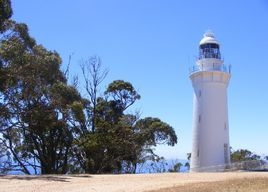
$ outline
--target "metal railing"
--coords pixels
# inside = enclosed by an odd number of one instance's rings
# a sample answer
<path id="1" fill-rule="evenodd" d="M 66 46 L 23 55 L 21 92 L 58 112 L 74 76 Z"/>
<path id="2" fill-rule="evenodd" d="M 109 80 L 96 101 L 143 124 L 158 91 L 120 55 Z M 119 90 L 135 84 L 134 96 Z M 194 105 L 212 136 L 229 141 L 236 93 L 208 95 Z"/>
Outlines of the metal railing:
<path id="1" fill-rule="evenodd" d="M 218 71 L 225 72 L 231 74 L 231 65 L 226 65 L 222 64 L 220 65 L 215 65 L 207 67 L 206 65 L 206 67 L 202 65 L 195 65 L 189 68 L 189 72 L 190 74 L 192 73 L 204 71 Z"/>

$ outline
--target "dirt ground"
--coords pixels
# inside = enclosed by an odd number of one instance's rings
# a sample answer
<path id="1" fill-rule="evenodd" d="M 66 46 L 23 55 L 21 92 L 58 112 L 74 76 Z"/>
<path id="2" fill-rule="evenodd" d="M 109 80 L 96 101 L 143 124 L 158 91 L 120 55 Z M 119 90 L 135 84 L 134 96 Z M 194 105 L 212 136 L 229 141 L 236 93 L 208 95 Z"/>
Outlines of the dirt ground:
<path id="1" fill-rule="evenodd" d="M 173 173 L 151 174 L 121 175 L 53 175 L 35 176 L 13 175 L 0 175 L 0 192 L 81 192 L 143 192 L 147 191 L 160 192 L 176 192 L 187 191 L 191 192 L 198 191 L 202 192 L 205 191 L 221 191 L 223 192 L 244 191 L 248 192 L 253 191 L 268 192 L 268 172 L 226 172 L 224 173 Z"/>

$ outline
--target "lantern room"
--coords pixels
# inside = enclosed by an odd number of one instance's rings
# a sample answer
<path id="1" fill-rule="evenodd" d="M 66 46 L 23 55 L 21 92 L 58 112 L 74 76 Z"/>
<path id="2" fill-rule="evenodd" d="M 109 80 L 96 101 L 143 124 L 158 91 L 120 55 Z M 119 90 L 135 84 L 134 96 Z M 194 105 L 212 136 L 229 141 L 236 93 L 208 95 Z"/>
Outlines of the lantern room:
<path id="1" fill-rule="evenodd" d="M 219 42 L 216 39 L 213 33 L 211 32 L 206 32 L 204 35 L 203 39 L 200 41 L 199 48 L 199 59 L 211 58 L 220 59 L 221 59 L 220 48 Z"/>

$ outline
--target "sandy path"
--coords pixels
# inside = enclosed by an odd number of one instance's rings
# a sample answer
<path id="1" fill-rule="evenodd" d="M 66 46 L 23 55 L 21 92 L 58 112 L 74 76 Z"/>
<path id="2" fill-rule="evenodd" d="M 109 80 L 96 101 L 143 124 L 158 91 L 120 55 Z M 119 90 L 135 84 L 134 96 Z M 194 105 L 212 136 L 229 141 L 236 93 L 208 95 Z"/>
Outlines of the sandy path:
<path id="1" fill-rule="evenodd" d="M 228 172 L 224 173 L 173 173 L 151 174 L 123 175 L 62 175 L 58 176 L 54 175 L 40 176 L 20 176 L 16 175 L 0 176 L 0 192 L 75 192 L 140 192 L 150 190 L 154 190 L 185 185 L 192 183 L 206 182 L 230 180 L 231 179 L 256 178 L 263 177 L 268 178 L 268 173 L 262 172 Z"/>

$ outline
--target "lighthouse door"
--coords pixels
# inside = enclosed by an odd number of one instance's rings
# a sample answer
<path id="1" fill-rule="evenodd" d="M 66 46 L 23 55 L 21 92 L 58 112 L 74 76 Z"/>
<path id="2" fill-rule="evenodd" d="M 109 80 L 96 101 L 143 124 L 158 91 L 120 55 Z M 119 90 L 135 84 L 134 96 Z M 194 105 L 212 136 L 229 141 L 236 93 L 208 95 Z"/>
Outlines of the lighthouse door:
<path id="1" fill-rule="evenodd" d="M 224 145 L 224 156 L 225 164 L 228 164 L 229 162 L 229 158 L 228 149 L 228 145 L 226 142 Z"/>

